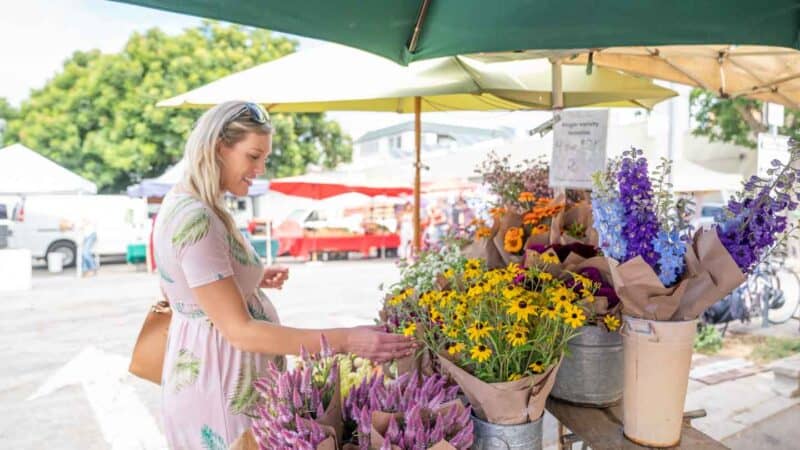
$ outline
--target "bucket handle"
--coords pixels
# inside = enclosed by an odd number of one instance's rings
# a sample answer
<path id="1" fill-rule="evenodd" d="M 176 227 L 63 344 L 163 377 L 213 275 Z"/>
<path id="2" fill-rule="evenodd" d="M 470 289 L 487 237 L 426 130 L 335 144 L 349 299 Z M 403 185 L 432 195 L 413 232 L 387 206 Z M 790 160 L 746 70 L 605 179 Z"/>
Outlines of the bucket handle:
<path id="1" fill-rule="evenodd" d="M 629 337 L 629 332 L 631 331 L 640 334 L 649 335 L 648 341 L 652 342 L 657 343 L 659 342 L 659 338 L 653 326 L 649 321 L 645 322 L 648 326 L 644 329 L 640 327 L 638 328 L 630 324 L 630 321 L 624 321 L 619 333 L 626 337 Z"/>

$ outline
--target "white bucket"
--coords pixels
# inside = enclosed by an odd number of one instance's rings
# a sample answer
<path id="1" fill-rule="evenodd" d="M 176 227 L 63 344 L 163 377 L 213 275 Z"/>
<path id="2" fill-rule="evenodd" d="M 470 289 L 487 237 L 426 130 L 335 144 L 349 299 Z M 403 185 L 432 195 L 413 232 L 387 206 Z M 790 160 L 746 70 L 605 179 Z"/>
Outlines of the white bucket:
<path id="1" fill-rule="evenodd" d="M 50 252 L 47 256 L 48 271 L 52 273 L 59 273 L 63 271 L 64 254 L 57 252 Z"/>
<path id="2" fill-rule="evenodd" d="M 623 423 L 625 436 L 638 444 L 653 447 L 670 447 L 679 444 L 683 419 L 683 413 L 697 321 L 651 321 L 624 316 L 623 333 L 624 363 Z"/>

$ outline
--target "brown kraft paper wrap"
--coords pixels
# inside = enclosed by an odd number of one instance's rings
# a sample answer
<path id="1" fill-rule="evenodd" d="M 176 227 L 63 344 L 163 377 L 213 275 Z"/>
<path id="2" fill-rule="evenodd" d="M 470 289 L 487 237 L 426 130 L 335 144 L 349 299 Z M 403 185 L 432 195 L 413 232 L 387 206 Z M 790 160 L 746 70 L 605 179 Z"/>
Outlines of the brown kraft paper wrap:
<path id="1" fill-rule="evenodd" d="M 593 225 L 592 206 L 586 202 L 581 202 L 564 211 L 561 212 L 554 217 L 551 224 L 550 244 L 560 244 L 565 245 L 573 243 L 581 243 L 597 247 L 599 243 L 599 236 Z M 566 234 L 566 227 L 574 223 L 582 224 L 585 228 L 586 237 L 582 239 L 575 238 Z"/>
<path id="2" fill-rule="evenodd" d="M 690 279 L 684 298 L 672 320 L 692 320 L 698 317 L 709 307 L 729 294 L 747 279 L 719 239 L 716 229 L 700 230 L 695 234 L 693 246 L 697 261 L 687 261 L 687 268 L 696 264 L 696 276 Z"/>
<path id="3" fill-rule="evenodd" d="M 488 383 L 482 381 L 457 366 L 440 355 L 439 362 L 442 368 L 460 387 L 468 399 L 475 415 L 482 420 L 499 425 L 515 425 L 537 420 L 543 413 L 546 400 L 554 384 L 560 361 L 543 374 L 526 377 L 512 382 Z"/>
<path id="4" fill-rule="evenodd" d="M 335 438 L 335 444 L 342 442 L 344 427 L 342 409 L 340 380 L 338 376 L 334 389 L 334 394 L 328 406 L 321 417 L 316 418 L 316 422 L 320 424 L 321 426 L 326 427 L 334 432 L 330 435 Z"/>
<path id="5" fill-rule="evenodd" d="M 508 212 L 501 217 L 499 221 L 499 225 L 497 233 L 491 238 L 491 242 L 493 243 L 502 259 L 504 266 L 512 262 L 521 263 L 523 259 L 523 256 L 509 253 L 504 250 L 504 240 L 506 233 L 510 228 L 523 226 L 522 216 L 516 213 Z M 527 242 L 523 241 L 521 251 L 525 248 Z"/>
<path id="6" fill-rule="evenodd" d="M 744 276 L 719 240 L 715 230 L 700 230 L 695 235 L 692 245 L 688 247 L 684 258 L 686 265 L 685 271 L 680 281 L 674 286 L 666 289 L 660 281 L 656 273 L 640 256 L 622 264 L 610 259 L 609 264 L 614 281 L 615 290 L 624 304 L 624 313 L 642 319 L 665 321 L 679 321 L 696 319 L 708 307 L 728 294 L 745 280 Z"/>
<path id="7" fill-rule="evenodd" d="M 489 270 L 505 267 L 504 261 L 493 241 L 493 238 L 491 237 L 477 239 L 462 250 L 463 255 L 468 258 L 480 259 L 485 261 Z"/>

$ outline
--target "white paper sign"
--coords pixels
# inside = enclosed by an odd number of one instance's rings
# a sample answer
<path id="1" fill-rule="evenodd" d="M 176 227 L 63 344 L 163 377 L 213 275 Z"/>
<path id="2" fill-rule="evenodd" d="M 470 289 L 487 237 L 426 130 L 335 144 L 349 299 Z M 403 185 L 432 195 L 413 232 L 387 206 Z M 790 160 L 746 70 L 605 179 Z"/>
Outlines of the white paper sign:
<path id="1" fill-rule="evenodd" d="M 560 121 L 554 125 L 553 149 L 550 167 L 550 186 L 567 188 L 592 189 L 592 173 L 603 169 L 606 161 L 606 144 L 609 110 L 567 110 L 561 112 Z"/>
<path id="2" fill-rule="evenodd" d="M 767 133 L 758 133 L 758 147 L 757 172 L 760 177 L 767 177 L 767 170 L 772 167 L 770 162 L 776 159 L 785 164 L 789 161 L 790 154 L 789 149 L 789 136 L 775 135 Z"/>

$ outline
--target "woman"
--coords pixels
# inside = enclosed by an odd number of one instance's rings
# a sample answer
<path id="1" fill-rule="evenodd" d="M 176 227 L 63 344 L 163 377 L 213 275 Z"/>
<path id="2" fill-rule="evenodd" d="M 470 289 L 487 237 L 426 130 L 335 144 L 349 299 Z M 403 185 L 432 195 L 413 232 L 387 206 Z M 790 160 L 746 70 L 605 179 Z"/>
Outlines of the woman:
<path id="1" fill-rule="evenodd" d="M 320 335 L 324 334 L 336 352 L 350 352 L 379 361 L 410 354 L 415 345 L 409 338 L 385 333 L 372 326 L 318 330 L 281 327 L 275 309 L 259 287 L 281 287 L 286 271 L 265 270 L 255 252 L 239 232 L 224 205 L 224 192 L 245 197 L 254 179 L 264 173 L 266 161 L 271 151 L 271 124 L 265 112 L 254 103 L 226 102 L 208 111 L 200 118 L 188 139 L 185 150 L 187 166 L 183 181 L 165 196 L 154 230 L 154 250 L 163 289 L 173 308 L 162 379 L 164 424 L 168 442 L 172 449 L 225 448 L 250 426 L 249 414 L 258 396 L 251 383 L 260 377 L 269 359 L 283 361 L 283 355 L 298 353 L 301 346 L 318 352 Z"/>

